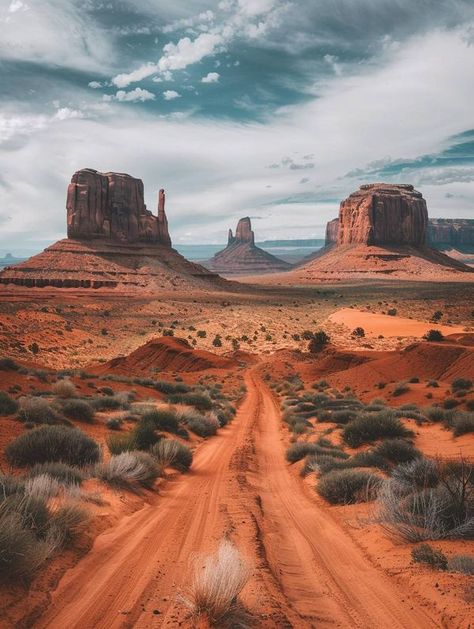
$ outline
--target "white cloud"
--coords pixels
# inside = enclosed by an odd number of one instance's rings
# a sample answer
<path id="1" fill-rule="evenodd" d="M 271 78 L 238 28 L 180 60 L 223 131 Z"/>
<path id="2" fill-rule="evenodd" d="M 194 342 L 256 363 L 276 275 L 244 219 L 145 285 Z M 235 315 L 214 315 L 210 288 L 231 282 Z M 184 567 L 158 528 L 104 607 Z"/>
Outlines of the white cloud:
<path id="1" fill-rule="evenodd" d="M 98 89 L 102 87 L 104 85 L 100 82 L 96 81 L 92 81 L 88 83 L 88 87 L 92 88 L 93 89 Z"/>
<path id="2" fill-rule="evenodd" d="M 154 94 L 147 90 L 138 87 L 128 92 L 123 90 L 119 90 L 115 95 L 115 100 L 122 102 L 143 102 L 153 100 L 156 98 Z"/>
<path id="3" fill-rule="evenodd" d="M 181 96 L 177 91 L 173 90 L 166 90 L 163 94 L 163 98 L 168 101 L 176 99 L 181 97 Z"/>
<path id="4" fill-rule="evenodd" d="M 112 83 L 120 88 L 124 88 L 131 84 L 131 83 L 138 82 L 154 74 L 159 70 L 157 64 L 152 63 L 148 63 L 131 72 L 119 74 L 112 78 Z"/>
<path id="5" fill-rule="evenodd" d="M 82 111 L 69 108 L 70 107 L 64 107 L 58 109 L 54 115 L 54 119 L 59 120 L 75 119 L 84 117 L 84 113 Z"/>
<path id="6" fill-rule="evenodd" d="M 220 74 L 216 72 L 209 72 L 206 76 L 202 77 L 201 82 L 204 83 L 218 83 L 220 78 Z"/>
<path id="7" fill-rule="evenodd" d="M 12 0 L 10 4 L 8 9 L 10 13 L 14 13 L 20 11 L 26 11 L 30 7 L 20 0 Z"/>

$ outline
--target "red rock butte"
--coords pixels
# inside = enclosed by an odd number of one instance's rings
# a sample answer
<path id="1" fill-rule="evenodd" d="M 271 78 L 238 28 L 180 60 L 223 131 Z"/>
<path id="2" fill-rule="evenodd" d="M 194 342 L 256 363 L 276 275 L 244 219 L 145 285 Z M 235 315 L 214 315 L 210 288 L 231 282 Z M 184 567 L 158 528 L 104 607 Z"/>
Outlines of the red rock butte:
<path id="1" fill-rule="evenodd" d="M 242 274 L 265 273 L 284 271 L 290 268 L 290 264 L 276 257 L 260 248 L 255 245 L 255 236 L 251 226 L 251 221 L 249 217 L 244 217 L 238 221 L 235 237 L 231 229 L 229 229 L 227 247 L 219 252 L 209 261 L 204 263 L 206 267 L 218 273 L 231 274 Z"/>
<path id="2" fill-rule="evenodd" d="M 68 288 L 125 288 L 174 289 L 183 287 L 227 284 L 223 280 L 203 267 L 188 261 L 172 248 L 165 208 L 165 193 L 162 188 L 158 194 L 158 210 L 156 215 L 147 209 L 144 200 L 144 189 L 142 181 L 127 174 L 109 172 L 103 173 L 87 168 L 73 174 L 67 193 L 67 238 L 55 243 L 39 254 L 17 265 L 6 267 L 0 274 L 0 284 L 41 288 L 45 287 Z"/>

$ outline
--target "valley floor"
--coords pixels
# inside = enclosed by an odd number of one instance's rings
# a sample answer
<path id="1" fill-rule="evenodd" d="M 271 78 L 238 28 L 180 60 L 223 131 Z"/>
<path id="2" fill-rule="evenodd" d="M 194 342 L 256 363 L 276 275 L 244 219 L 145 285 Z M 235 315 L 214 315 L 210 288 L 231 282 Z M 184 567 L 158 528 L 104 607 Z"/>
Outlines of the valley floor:
<path id="1" fill-rule="evenodd" d="M 247 370 L 245 377 L 248 392 L 233 423 L 222 431 L 220 436 L 205 443 L 198 449 L 191 474 L 169 482 L 154 505 L 147 505 L 98 537 L 88 555 L 64 575 L 52 597 L 52 603 L 34 627 L 64 628 L 161 627 L 192 626 L 176 594 L 187 592 L 193 555 L 212 551 L 223 537 L 228 536 L 254 565 L 253 577 L 243 592 L 243 601 L 258 627 L 341 627 L 406 628 L 447 626 L 442 609 L 422 598 L 402 580 L 389 575 L 371 559 L 336 517 L 319 504 L 313 493 L 285 462 L 280 413 L 272 393 L 260 376 L 258 366 Z M 465 626 L 460 619 L 451 626 Z"/>

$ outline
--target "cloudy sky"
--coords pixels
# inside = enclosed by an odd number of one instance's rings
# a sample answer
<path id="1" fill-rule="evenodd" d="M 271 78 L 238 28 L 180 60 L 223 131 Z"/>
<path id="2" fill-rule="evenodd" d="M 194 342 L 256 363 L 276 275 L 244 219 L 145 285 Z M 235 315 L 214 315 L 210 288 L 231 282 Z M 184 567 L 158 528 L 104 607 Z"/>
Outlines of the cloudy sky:
<path id="1" fill-rule="evenodd" d="M 432 217 L 474 217 L 474 2 L 468 0 L 53 0 L 0 0 L 0 251 L 36 249 L 65 235 L 65 191 L 73 171 L 85 167 L 129 173 L 144 180 L 148 208 L 155 209 L 157 189 L 167 189 L 168 213 L 174 242 L 223 243 L 228 228 L 241 216 L 252 215 L 258 239 L 322 236 L 325 222 L 336 215 L 339 202 L 362 183 L 378 180 L 413 183 L 424 193 Z"/>

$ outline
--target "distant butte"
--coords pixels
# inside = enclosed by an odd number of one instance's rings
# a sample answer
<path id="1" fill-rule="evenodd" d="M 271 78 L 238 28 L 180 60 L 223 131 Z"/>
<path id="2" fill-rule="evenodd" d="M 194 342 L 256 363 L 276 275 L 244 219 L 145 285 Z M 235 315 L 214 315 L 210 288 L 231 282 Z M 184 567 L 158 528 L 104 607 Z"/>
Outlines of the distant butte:
<path id="1" fill-rule="evenodd" d="M 304 260 L 294 272 L 308 281 L 341 276 L 359 277 L 382 275 L 398 277 L 437 277 L 458 272 L 468 273 L 474 270 L 461 262 L 445 255 L 431 246 L 430 239 L 431 229 L 426 202 L 421 193 L 408 184 L 375 183 L 363 185 L 340 204 L 339 217 L 327 223 L 325 247 Z"/>
<path id="2" fill-rule="evenodd" d="M 84 288 L 124 288 L 175 289 L 179 287 L 200 286 L 225 284 L 225 281 L 198 264 L 191 263 L 172 248 L 165 208 L 165 193 L 162 188 L 158 194 L 158 210 L 156 215 L 147 209 L 144 200 L 144 189 L 142 181 L 127 174 L 109 172 L 103 173 L 87 168 L 75 172 L 68 187 L 66 207 L 68 238 L 57 242 L 41 253 L 20 264 L 6 267 L 0 274 L 0 284 L 9 284 L 29 287 Z"/>
<path id="3" fill-rule="evenodd" d="M 225 274 L 247 274 L 280 272 L 289 269 L 291 265 L 267 252 L 255 245 L 255 237 L 251 227 L 251 221 L 248 216 L 239 220 L 234 237 L 232 229 L 229 229 L 227 247 L 215 254 L 213 258 L 204 264 L 207 268 L 218 273 Z"/>

